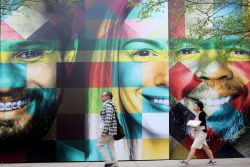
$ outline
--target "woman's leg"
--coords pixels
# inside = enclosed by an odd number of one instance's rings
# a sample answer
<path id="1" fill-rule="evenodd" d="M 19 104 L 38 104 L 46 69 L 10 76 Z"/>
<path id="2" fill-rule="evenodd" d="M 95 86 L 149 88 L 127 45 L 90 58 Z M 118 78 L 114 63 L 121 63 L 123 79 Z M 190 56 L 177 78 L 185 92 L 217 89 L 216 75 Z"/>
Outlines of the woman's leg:
<path id="1" fill-rule="evenodd" d="M 196 148 L 192 148 L 192 146 L 188 156 L 186 160 L 188 162 L 192 159 L 195 154 L 196 150 Z"/>
<path id="2" fill-rule="evenodd" d="M 213 154 L 209 147 L 205 144 L 204 143 L 202 148 L 205 152 L 209 158 L 209 159 L 213 161 L 214 159 Z"/>

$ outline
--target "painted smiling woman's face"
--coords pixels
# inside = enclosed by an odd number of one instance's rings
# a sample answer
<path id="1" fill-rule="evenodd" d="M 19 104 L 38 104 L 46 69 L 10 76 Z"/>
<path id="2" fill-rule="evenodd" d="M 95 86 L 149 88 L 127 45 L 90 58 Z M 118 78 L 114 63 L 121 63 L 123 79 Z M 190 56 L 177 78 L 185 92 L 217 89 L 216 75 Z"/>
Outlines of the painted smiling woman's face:
<path id="1" fill-rule="evenodd" d="M 165 145 L 169 135 L 168 116 L 169 106 L 169 92 L 168 61 L 167 51 L 168 47 L 168 26 L 167 11 L 163 13 L 155 13 L 149 18 L 140 21 L 137 16 L 138 8 L 131 10 L 125 21 L 122 30 L 122 38 L 119 53 L 118 73 L 119 79 L 119 90 L 121 101 L 125 109 L 136 121 L 137 125 L 132 125 L 137 133 L 134 135 L 140 138 L 161 138 Z M 163 8 L 167 10 L 167 5 Z M 158 124 L 154 124 L 157 120 Z M 142 137 L 140 135 L 142 131 Z"/>
<path id="2" fill-rule="evenodd" d="M 152 17 L 140 21 L 137 16 L 139 8 L 134 8 L 129 14 L 124 22 L 122 33 L 121 47 L 119 51 L 119 64 L 118 68 L 119 74 L 119 90 L 122 103 L 126 110 L 128 112 L 132 114 L 148 113 L 155 113 L 156 118 L 161 112 L 165 123 L 163 124 L 159 123 L 159 126 L 163 125 L 167 127 L 168 117 L 169 105 L 169 95 L 168 62 L 168 58 L 167 54 L 168 44 L 168 31 L 167 10 L 163 13 L 154 13 Z M 154 125 L 148 120 L 142 120 L 143 124 L 149 124 L 146 126 Z M 145 128 L 140 121 L 137 122 Z M 166 130 L 166 134 L 168 134 L 168 127 Z M 153 119 L 153 115 L 152 117 L 149 119 Z"/>
<path id="3" fill-rule="evenodd" d="M 12 12 L 11 15 L 5 17 L 1 22 L 1 34 L 0 77 L 0 140 L 20 140 L 40 138 L 48 131 L 53 121 L 59 106 L 62 94 L 62 90 L 56 88 L 57 68 L 57 62 L 62 62 L 62 57 L 60 36 L 54 25 L 48 22 L 49 15 L 44 3 L 38 3 L 34 4 L 30 3 L 31 6 L 27 7 L 21 7 L 16 11 Z"/>

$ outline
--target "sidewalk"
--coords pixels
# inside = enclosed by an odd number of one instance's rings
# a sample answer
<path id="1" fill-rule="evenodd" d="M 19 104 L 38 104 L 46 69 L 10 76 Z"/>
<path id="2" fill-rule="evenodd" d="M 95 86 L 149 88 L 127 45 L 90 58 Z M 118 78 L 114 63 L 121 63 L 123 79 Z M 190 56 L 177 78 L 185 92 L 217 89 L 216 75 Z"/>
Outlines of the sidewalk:
<path id="1" fill-rule="evenodd" d="M 68 163 L 31 163 L 11 164 L 0 164 L 0 167 L 51 167 L 103 167 L 104 162 L 77 162 L 73 163 L 72 162 Z M 250 158 L 232 158 L 228 159 L 216 159 L 217 164 L 215 165 L 206 165 L 205 163 L 209 162 L 207 161 L 209 160 L 192 160 L 189 166 L 192 167 L 205 167 L 209 166 L 218 167 L 249 167 L 250 165 Z M 178 167 L 180 161 L 178 160 L 163 160 L 161 161 L 122 161 L 119 163 L 119 167 Z"/>

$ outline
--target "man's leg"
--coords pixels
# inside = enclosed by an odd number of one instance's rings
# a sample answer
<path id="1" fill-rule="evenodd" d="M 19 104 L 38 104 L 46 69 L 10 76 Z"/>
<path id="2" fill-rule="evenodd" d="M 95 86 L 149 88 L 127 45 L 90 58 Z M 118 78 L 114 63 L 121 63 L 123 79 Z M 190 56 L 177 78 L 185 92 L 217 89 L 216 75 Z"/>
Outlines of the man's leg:
<path id="1" fill-rule="evenodd" d="M 117 164 L 117 158 L 116 151 L 114 145 L 114 139 L 113 135 L 110 135 L 110 137 L 108 141 L 107 142 L 107 146 L 109 150 L 113 161 L 115 161 Z"/>
<path id="2" fill-rule="evenodd" d="M 106 162 L 110 161 L 108 156 L 104 148 L 104 143 L 105 145 L 110 137 L 108 136 L 110 135 L 106 135 L 102 136 L 98 136 L 100 137 L 98 138 L 96 146 L 103 157 L 105 161 Z"/>

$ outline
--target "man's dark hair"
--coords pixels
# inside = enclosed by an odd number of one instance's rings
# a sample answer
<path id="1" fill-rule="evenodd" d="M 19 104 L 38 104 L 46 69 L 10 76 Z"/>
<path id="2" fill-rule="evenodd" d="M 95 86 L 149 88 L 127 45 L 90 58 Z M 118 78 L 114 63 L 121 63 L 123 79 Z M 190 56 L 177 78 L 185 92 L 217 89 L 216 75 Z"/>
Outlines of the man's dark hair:
<path id="1" fill-rule="evenodd" d="M 113 94 L 109 91 L 105 91 L 105 92 L 110 98 L 111 100 L 113 98 Z"/>
<path id="2" fill-rule="evenodd" d="M 203 103 L 201 101 L 198 101 L 194 103 L 198 105 L 197 106 L 201 109 L 199 110 L 202 111 L 204 107 Z"/>

